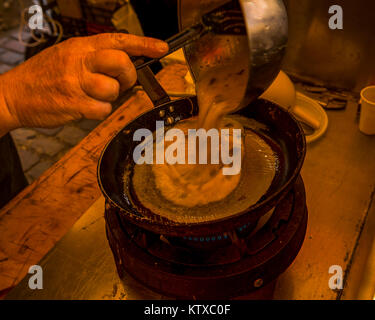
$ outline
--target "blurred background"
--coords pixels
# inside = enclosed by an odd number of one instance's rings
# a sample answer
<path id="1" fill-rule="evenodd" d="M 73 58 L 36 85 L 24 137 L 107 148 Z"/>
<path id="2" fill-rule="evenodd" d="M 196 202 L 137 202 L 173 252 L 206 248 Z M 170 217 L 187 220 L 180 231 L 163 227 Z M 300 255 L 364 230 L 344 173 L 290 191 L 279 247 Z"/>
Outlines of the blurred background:
<path id="1" fill-rule="evenodd" d="M 295 83 L 302 82 L 334 90 L 346 90 L 358 97 L 361 88 L 375 83 L 375 43 L 374 39 L 375 21 L 374 17 L 375 5 L 374 0 L 284 0 L 288 12 L 289 22 L 289 44 L 282 68 L 292 79 Z M 0 74 L 6 72 L 45 48 L 65 39 L 75 36 L 82 36 L 125 29 L 132 33 L 165 39 L 178 32 L 177 0 L 21 0 L 3 0 L 0 4 Z M 50 129 L 19 129 L 12 133 L 17 145 L 25 172 L 30 182 L 34 180 L 98 125 L 98 121 L 83 120 L 60 128 Z M 45 16 L 44 30 L 32 32 L 25 25 L 30 17 L 26 10 L 33 4 L 42 5 Z M 344 12 L 344 30 L 331 30 L 328 26 L 329 17 L 328 8 L 332 5 L 341 5 Z M 161 69 L 161 64 L 153 66 L 154 73 Z"/>

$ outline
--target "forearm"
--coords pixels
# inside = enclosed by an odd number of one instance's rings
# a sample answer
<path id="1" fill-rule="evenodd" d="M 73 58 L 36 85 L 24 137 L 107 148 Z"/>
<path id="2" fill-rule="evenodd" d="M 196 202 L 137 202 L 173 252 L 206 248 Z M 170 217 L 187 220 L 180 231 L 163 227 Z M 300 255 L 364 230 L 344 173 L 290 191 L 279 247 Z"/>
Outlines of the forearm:
<path id="1" fill-rule="evenodd" d="M 124 91 L 132 87 L 136 81 L 137 75 L 135 67 L 129 56 L 146 56 L 152 58 L 158 58 L 168 53 L 168 44 L 157 39 L 145 38 L 119 33 L 108 33 L 84 38 L 72 38 L 44 50 L 8 72 L 0 76 L 0 137 L 12 130 L 22 127 L 57 127 L 74 120 L 78 120 L 84 117 L 90 119 L 104 119 L 111 111 L 111 104 L 119 94 L 120 90 Z"/>
<path id="2" fill-rule="evenodd" d="M 16 129 L 18 126 L 8 107 L 5 93 L 6 87 L 5 82 L 6 80 L 4 75 L 0 75 L 0 137 L 4 136 L 6 134 L 12 130 Z"/>

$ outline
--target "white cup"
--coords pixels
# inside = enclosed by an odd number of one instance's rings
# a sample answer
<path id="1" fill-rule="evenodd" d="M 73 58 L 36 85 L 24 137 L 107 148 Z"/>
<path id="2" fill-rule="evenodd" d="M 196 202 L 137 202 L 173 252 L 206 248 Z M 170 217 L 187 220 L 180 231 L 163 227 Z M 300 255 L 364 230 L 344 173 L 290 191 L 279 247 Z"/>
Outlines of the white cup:
<path id="1" fill-rule="evenodd" d="M 287 74 L 282 71 L 280 72 L 273 82 L 269 87 L 269 88 L 259 97 L 274 103 L 282 107 L 287 110 L 289 110 L 293 108 L 295 104 L 296 98 L 296 94 L 295 87 L 293 83 L 290 79 Z"/>
<path id="2" fill-rule="evenodd" d="M 364 88 L 361 92 L 361 111 L 359 128 L 362 133 L 369 135 L 375 135 L 375 86 L 371 86 Z"/>
<path id="3" fill-rule="evenodd" d="M 310 112 L 299 105 L 296 105 L 296 93 L 295 86 L 286 73 L 280 70 L 280 72 L 270 87 L 259 97 L 272 102 L 278 105 L 292 113 L 300 120 L 301 120 L 312 128 L 317 130 L 321 127 L 319 120 L 313 117 Z"/>

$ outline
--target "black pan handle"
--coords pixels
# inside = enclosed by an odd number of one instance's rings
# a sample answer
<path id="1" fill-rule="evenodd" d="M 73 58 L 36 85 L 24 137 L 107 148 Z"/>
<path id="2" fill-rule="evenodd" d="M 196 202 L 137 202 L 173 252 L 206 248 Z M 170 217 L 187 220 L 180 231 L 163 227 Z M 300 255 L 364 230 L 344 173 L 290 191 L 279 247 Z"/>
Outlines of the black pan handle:
<path id="1" fill-rule="evenodd" d="M 171 101 L 169 96 L 157 80 L 151 69 L 148 66 L 149 63 L 145 63 L 144 57 L 131 57 L 132 60 L 137 70 L 138 84 L 140 84 L 153 103 L 155 107 L 160 105 Z M 121 106 L 125 101 L 129 98 L 131 89 L 127 91 L 122 93 L 115 102 L 112 103 L 112 107 L 114 110 Z M 122 30 L 121 33 L 129 33 L 125 30 Z"/>
<path id="2" fill-rule="evenodd" d="M 169 96 L 167 93 L 157 80 L 154 75 L 150 67 L 147 66 L 137 70 L 138 82 L 143 88 L 153 103 L 155 107 L 160 105 L 171 101 Z M 142 63 L 142 60 L 137 60 L 136 64 L 137 63 Z"/>
<path id="3" fill-rule="evenodd" d="M 137 70 L 138 82 L 142 87 L 153 103 L 155 107 L 160 106 L 160 105 L 171 101 L 169 96 L 167 93 L 157 80 L 154 75 L 151 69 L 147 66 Z M 131 95 L 131 90 L 127 90 L 120 95 L 112 104 L 113 111 L 114 110 L 121 106 Z"/>
<path id="4" fill-rule="evenodd" d="M 159 58 L 138 57 L 144 60 L 143 62 L 136 65 L 136 68 L 139 69 L 157 62 L 161 59 L 168 55 L 189 44 L 197 39 L 203 35 L 207 30 L 200 24 L 194 26 L 184 30 L 164 41 L 168 43 L 169 49 L 168 53 L 163 56 Z M 132 59 L 133 62 L 139 58 L 134 56 Z"/>

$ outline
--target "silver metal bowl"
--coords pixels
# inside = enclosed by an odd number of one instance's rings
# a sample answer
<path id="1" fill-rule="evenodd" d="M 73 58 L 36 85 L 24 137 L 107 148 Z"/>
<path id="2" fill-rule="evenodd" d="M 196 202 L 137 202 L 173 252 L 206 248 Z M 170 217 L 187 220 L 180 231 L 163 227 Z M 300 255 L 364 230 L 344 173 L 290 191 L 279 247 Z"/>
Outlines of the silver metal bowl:
<path id="1" fill-rule="evenodd" d="M 192 72 L 197 88 L 205 91 L 205 95 L 211 96 L 212 100 L 219 94 L 223 99 L 235 102 L 238 106 L 236 110 L 243 108 L 262 94 L 269 86 L 280 71 L 282 59 L 286 48 L 288 36 L 288 23 L 286 10 L 282 0 L 239 0 L 247 32 L 247 35 L 218 35 L 210 32 L 184 48 L 185 56 Z M 190 27 L 198 23 L 204 14 L 228 2 L 228 0 L 179 0 L 178 9 L 180 30 Z M 224 86 L 210 86 L 214 75 L 219 75 L 219 81 L 226 81 L 233 84 L 229 90 L 223 90 Z M 236 74 L 242 74 L 241 79 L 235 79 Z"/>

